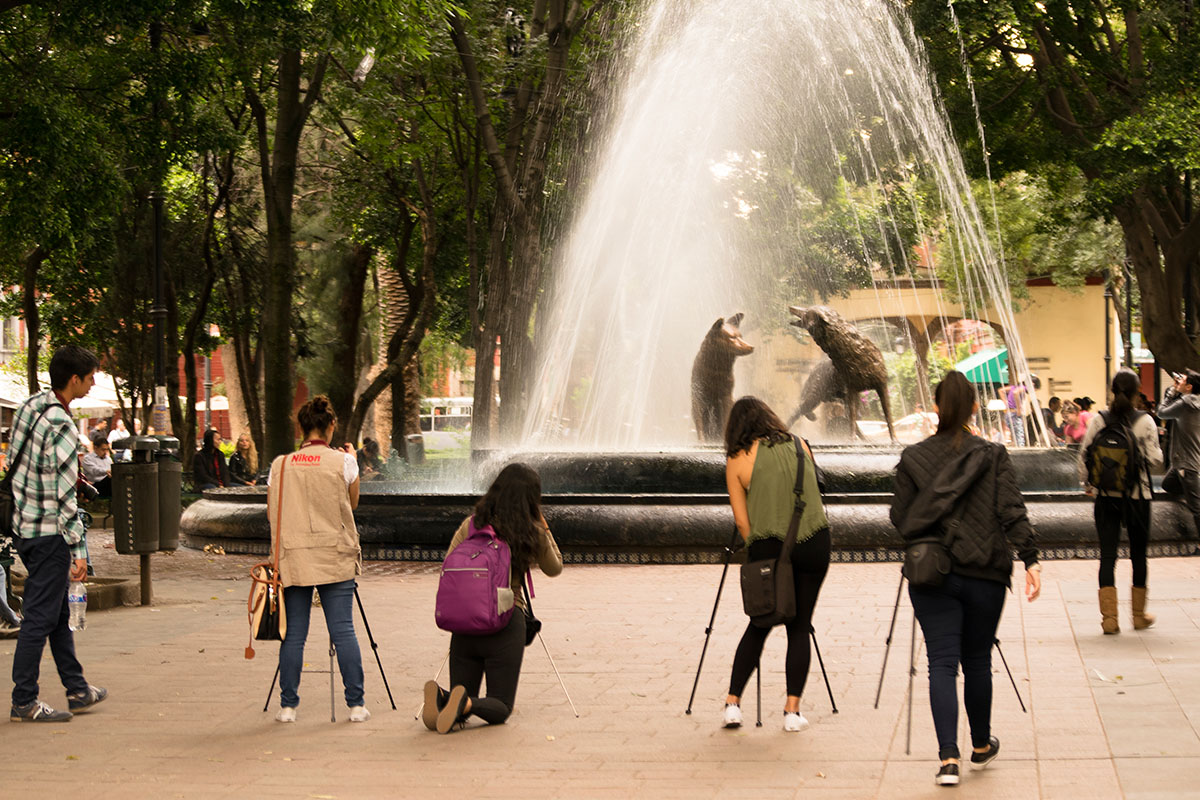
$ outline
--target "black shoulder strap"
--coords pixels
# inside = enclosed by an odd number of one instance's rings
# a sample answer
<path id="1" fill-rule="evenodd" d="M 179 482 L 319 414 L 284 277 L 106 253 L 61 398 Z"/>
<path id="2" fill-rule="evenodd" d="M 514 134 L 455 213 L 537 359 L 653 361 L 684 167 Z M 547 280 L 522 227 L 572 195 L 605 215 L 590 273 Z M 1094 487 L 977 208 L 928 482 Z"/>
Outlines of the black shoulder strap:
<path id="1" fill-rule="evenodd" d="M 965 499 L 970 490 L 969 489 L 957 498 L 950 513 L 945 519 L 944 526 L 943 546 L 949 548 L 957 533 L 958 528 L 966 511 L 967 503 Z M 990 444 L 983 445 L 990 448 L 990 459 L 993 467 L 1003 446 L 998 444 L 994 445 Z M 956 465 L 957 461 L 948 466 Z"/>
<path id="2" fill-rule="evenodd" d="M 794 509 L 779 560 L 790 560 L 791 554 L 798 532 L 799 521 L 805 509 L 806 504 L 803 498 L 803 490 L 805 467 L 805 453 L 801 441 L 796 435 L 792 433 L 792 439 L 796 449 L 797 459 L 797 474 L 794 489 Z"/>
<path id="3" fill-rule="evenodd" d="M 25 452 L 27 444 L 34 433 L 38 422 L 45 414 L 54 403 L 48 403 L 34 419 L 29 428 L 25 437 L 9 465 L 5 477 L 10 483 L 14 478 L 22 457 Z"/>

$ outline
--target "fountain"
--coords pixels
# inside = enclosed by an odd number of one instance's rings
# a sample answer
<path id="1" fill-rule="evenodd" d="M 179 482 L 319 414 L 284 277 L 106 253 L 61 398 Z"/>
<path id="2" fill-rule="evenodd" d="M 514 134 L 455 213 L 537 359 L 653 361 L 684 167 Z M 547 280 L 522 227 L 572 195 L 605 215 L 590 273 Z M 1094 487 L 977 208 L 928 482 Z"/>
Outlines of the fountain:
<path id="1" fill-rule="evenodd" d="M 799 381 L 779 371 L 768 353 L 798 347 L 787 306 L 817 304 L 857 286 L 874 310 L 856 321 L 922 318 L 924 327 L 902 329 L 906 347 L 928 353 L 933 335 L 958 320 L 985 320 L 1004 340 L 1013 377 L 1029 375 L 1001 257 L 994 251 L 917 40 L 901 9 L 885 0 L 651 0 L 631 30 L 623 72 L 604 116 L 607 130 L 591 143 L 592 158 L 568 235 L 559 248 L 537 328 L 536 388 L 520 442 L 511 449 L 474 453 L 471 477 L 433 492 L 366 485 L 357 516 L 367 557 L 437 559 L 459 521 L 504 461 L 520 458 L 540 470 L 549 519 L 567 555 L 578 560 L 683 562 L 709 559 L 731 534 L 720 449 L 698 446 L 690 408 L 689 375 L 697 347 L 714 320 L 745 310 L 742 332 L 757 351 L 738 361 L 736 394 L 757 394 L 785 415 L 798 403 Z M 898 448 L 842 444 L 817 448 L 836 547 L 845 559 L 894 558 L 896 538 L 886 516 Z M 1072 548 L 1092 541 L 1091 505 L 1078 489 L 1073 451 L 1035 447 L 1012 452 L 1034 524 L 1045 542 Z M 268 534 L 262 489 L 209 491 L 185 513 L 182 528 L 189 542 L 265 552 Z M 1176 538 L 1186 523 L 1174 504 L 1156 503 L 1155 538 Z"/>

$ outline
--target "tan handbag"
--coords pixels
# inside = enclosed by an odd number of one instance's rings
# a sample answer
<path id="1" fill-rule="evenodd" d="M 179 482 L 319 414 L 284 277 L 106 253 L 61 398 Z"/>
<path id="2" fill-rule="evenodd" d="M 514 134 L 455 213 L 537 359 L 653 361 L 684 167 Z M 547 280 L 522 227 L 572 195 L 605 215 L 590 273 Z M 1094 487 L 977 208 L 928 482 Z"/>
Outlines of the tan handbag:
<path id="1" fill-rule="evenodd" d="M 245 659 L 252 659 L 256 656 L 251 641 L 282 641 L 286 635 L 286 615 L 283 600 L 283 589 L 279 573 L 279 564 L 283 473 L 287 460 L 286 456 L 281 462 L 278 482 L 279 500 L 277 504 L 273 562 L 264 562 L 254 565 L 250 572 L 251 586 L 248 599 L 248 617 L 250 628 L 250 640 L 245 651 Z"/>

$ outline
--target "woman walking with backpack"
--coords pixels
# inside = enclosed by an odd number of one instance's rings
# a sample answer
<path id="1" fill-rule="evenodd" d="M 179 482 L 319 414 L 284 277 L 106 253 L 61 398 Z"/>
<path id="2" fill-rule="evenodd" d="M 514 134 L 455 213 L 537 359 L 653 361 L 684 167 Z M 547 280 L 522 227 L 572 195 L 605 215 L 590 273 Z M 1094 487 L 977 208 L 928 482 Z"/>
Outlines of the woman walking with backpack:
<path id="1" fill-rule="evenodd" d="M 785 667 L 787 690 L 783 726 L 786 732 L 800 732 L 810 725 L 799 708 L 811 661 L 812 614 L 831 559 L 831 536 L 817 481 L 815 464 L 806 443 L 798 451 L 785 423 L 760 399 L 745 396 L 732 405 L 725 431 L 727 488 L 737 530 L 748 546 L 748 561 L 778 559 L 783 550 L 795 507 L 795 491 L 798 468 L 804 468 L 802 498 L 805 504 L 799 520 L 791 560 L 794 581 L 796 616 L 785 625 L 788 641 Z M 749 624 L 735 652 L 724 713 L 724 728 L 739 728 L 743 721 L 739 700 L 753 671 L 758 667 L 762 650 L 771 629 Z"/>
<path id="2" fill-rule="evenodd" d="M 499 632 L 476 635 L 454 632 L 451 636 L 449 660 L 451 690 L 445 691 L 434 680 L 426 683 L 422 719 L 427 728 L 445 735 L 457 725 L 462 727 L 470 715 L 478 716 L 489 724 L 502 724 L 511 715 L 515 702 L 526 639 L 526 602 L 522 595 L 522 586 L 530 569 L 536 564 L 544 574 L 552 577 L 560 574 L 563 566 L 561 554 L 541 511 L 541 483 L 537 472 L 525 464 L 513 463 L 503 468 L 476 506 L 474 514 L 462 522 L 447 548 L 447 558 L 470 537 L 480 534 L 490 535 L 507 545 L 510 558 L 509 588 L 513 610 L 506 624 Z M 479 691 L 485 674 L 487 679 L 487 696 L 479 697 Z"/>
<path id="3" fill-rule="evenodd" d="M 999 740 L 990 733 L 992 690 L 991 653 L 1003 607 L 1005 589 L 1011 586 L 1013 547 L 1026 566 L 1026 597 L 1032 602 L 1040 592 L 1040 568 L 1034 535 L 1006 448 L 973 435 L 966 425 L 979 409 L 975 391 L 964 375 L 953 370 L 935 387 L 938 426 L 934 435 L 903 450 L 896 474 L 896 486 L 890 516 L 906 543 L 933 535 L 944 537 L 943 520 L 953 520 L 948 547 L 950 571 L 939 586 L 908 586 L 912 607 L 926 640 L 929 668 L 929 695 L 942 765 L 934 781 L 939 785 L 958 785 L 959 773 L 957 673 L 962 665 L 965 705 L 970 725 L 973 766 L 984 767 L 999 754 Z"/>
<path id="4" fill-rule="evenodd" d="M 1146 613 L 1148 565 L 1147 556 L 1151 515 L 1150 467 L 1163 464 L 1156 423 L 1149 414 L 1134 409 L 1140 390 L 1140 379 L 1132 370 L 1121 368 L 1112 379 L 1112 401 L 1108 411 L 1093 415 L 1080 446 L 1079 472 L 1089 496 L 1095 496 L 1094 518 L 1100 547 L 1099 588 L 1098 594 L 1103 633 L 1119 634 L 1117 590 L 1115 586 L 1115 567 L 1122 523 L 1126 528 L 1129 541 L 1129 554 L 1133 572 L 1131 594 L 1134 628 L 1140 630 L 1154 625 L 1155 617 Z M 1115 458 L 1123 467 L 1105 470 L 1105 460 Z"/>
<path id="5" fill-rule="evenodd" d="M 322 395 L 310 399 L 296 414 L 304 439 L 299 451 L 275 458 L 268 477 L 268 513 L 277 552 L 280 577 L 283 586 L 286 634 L 279 651 L 280 710 L 276 718 L 281 723 L 295 723 L 299 701 L 298 691 L 315 587 L 320 597 L 330 638 L 334 644 L 351 722 L 364 722 L 371 717 L 364 704 L 364 673 L 352 615 L 357 576 L 361 574 L 361 549 L 353 512 L 359 500 L 358 465 L 353 453 L 346 448 L 333 450 L 328 444 L 338 424 L 328 397 Z"/>

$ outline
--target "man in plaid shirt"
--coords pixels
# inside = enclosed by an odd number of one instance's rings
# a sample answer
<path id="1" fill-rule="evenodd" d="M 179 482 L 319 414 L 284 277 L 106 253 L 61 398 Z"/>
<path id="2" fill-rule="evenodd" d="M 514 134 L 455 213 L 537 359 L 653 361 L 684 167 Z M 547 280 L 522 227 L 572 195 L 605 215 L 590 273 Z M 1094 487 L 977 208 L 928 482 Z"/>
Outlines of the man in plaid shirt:
<path id="1" fill-rule="evenodd" d="M 55 352 L 49 367 L 52 389 L 28 398 L 14 415 L 10 454 L 23 453 L 13 475 L 14 523 L 20 557 L 27 571 L 22 610 L 24 615 L 13 660 L 12 721 L 68 721 L 74 712 L 86 710 L 107 697 L 104 689 L 88 685 L 75 653 L 66 597 L 69 582 L 86 579 L 86 552 L 81 521 L 77 519 L 78 435 L 69 411 L 70 401 L 85 396 L 91 389 L 99 360 L 89 349 L 66 345 Z M 43 648 L 48 641 L 72 711 L 57 711 L 39 699 L 38 679 Z"/>

